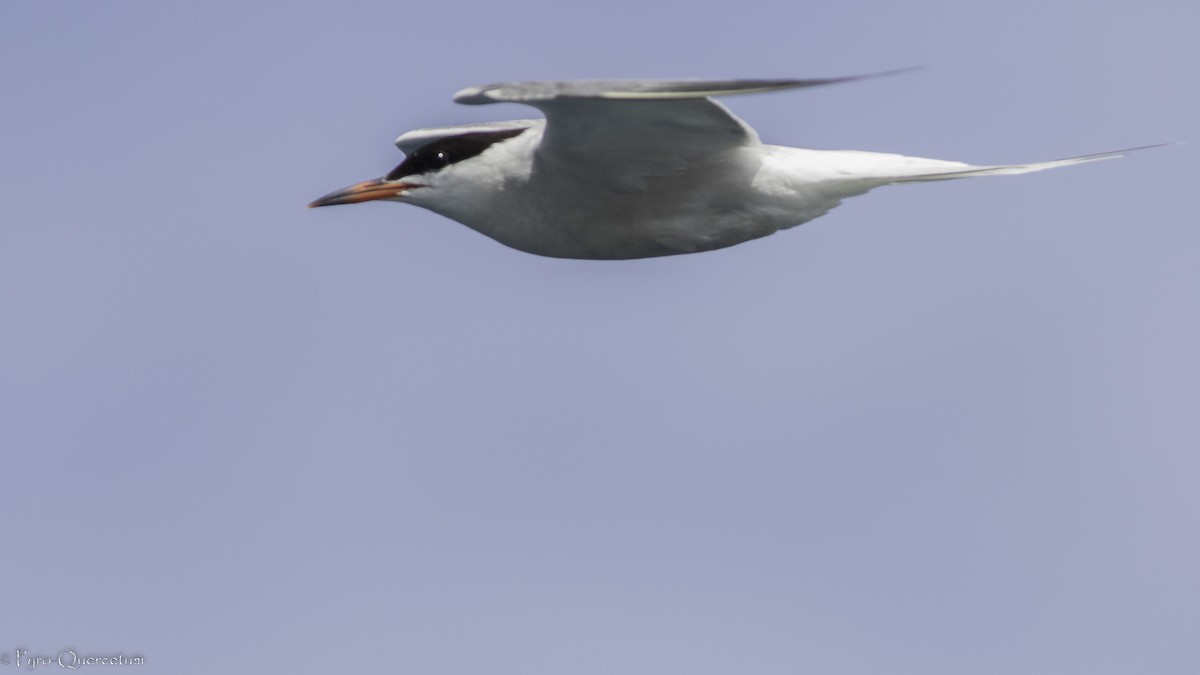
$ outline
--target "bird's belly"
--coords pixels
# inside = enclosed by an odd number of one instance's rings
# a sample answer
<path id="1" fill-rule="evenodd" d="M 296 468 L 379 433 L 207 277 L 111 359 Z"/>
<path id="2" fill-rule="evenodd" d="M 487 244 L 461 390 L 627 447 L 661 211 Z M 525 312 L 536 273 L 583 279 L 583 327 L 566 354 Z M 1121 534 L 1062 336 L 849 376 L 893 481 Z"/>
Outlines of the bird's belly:
<path id="1" fill-rule="evenodd" d="M 718 171 L 699 171 L 651 180 L 640 185 L 609 189 L 567 182 L 520 185 L 502 192 L 487 211 L 473 214 L 445 214 L 512 248 L 544 256 L 587 259 L 630 259 L 700 252 L 731 246 L 811 220 L 838 204 L 841 195 L 827 192 L 819 183 L 791 180 L 792 175 L 775 170 L 771 162 L 743 162 L 731 169 L 729 161 Z"/>
<path id="2" fill-rule="evenodd" d="M 730 246 L 773 233 L 785 225 L 785 221 L 728 209 L 693 210 L 687 213 L 664 214 L 605 208 L 591 208 L 586 204 L 580 204 L 574 209 L 558 209 L 552 214 L 514 211 L 479 225 L 466 224 L 501 243 L 526 252 L 552 257 L 586 259 L 631 259 L 699 252 Z"/>

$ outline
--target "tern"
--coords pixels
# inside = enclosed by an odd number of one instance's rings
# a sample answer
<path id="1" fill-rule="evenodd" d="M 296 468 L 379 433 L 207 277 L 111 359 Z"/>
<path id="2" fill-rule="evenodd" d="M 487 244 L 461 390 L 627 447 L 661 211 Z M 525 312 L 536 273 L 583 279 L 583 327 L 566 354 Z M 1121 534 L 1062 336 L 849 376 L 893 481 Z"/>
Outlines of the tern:
<path id="1" fill-rule="evenodd" d="M 448 217 L 514 249 L 543 256 L 583 259 L 631 259 L 701 252 L 727 247 L 793 227 L 825 214 L 845 199 L 884 185 L 1031 172 L 1119 157 L 1131 149 L 1025 164 L 983 165 L 865 151 L 803 149 L 761 143 L 756 132 L 713 97 L 812 87 L 872 77 L 867 75 L 820 79 L 732 80 L 607 80 L 499 83 L 460 90 L 453 99 L 461 104 L 521 103 L 538 109 L 544 118 L 425 128 L 403 133 L 395 142 L 406 159 L 383 177 L 355 184 L 317 199 L 310 207 L 383 200 L 409 203 Z"/>

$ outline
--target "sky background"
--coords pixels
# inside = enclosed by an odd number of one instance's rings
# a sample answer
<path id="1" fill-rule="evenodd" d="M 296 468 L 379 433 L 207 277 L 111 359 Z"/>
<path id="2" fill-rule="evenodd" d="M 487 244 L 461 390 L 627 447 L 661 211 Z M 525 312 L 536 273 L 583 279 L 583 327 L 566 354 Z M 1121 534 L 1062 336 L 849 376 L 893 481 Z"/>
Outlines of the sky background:
<path id="1" fill-rule="evenodd" d="M 519 106 L 457 107 L 449 97 L 461 87 L 498 80 L 614 77 L 827 77 L 925 65 L 919 72 L 835 87 L 726 100 L 768 143 L 895 152 L 984 163 L 1033 161 L 1168 141 L 1200 141 L 1200 6 L 1190 0 L 961 2 L 445 2 L 253 3 L 2 2 L 0 6 L 0 598 L 0 652 L 144 655 L 139 673 L 684 674 L 1190 674 L 1200 672 L 1200 215 L 1194 143 L 1037 175 L 882 188 L 804 226 L 719 252 L 639 261 L 582 263 L 520 254 L 432 213 L 390 203 L 306 210 L 308 200 L 390 169 L 402 159 L 391 140 L 413 127 L 532 116 Z"/>

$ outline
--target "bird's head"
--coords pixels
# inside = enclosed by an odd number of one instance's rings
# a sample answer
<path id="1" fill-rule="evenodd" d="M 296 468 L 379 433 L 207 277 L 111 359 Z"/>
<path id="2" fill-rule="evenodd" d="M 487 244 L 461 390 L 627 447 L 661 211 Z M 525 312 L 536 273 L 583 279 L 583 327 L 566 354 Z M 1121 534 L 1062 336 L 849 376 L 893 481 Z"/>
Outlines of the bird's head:
<path id="1" fill-rule="evenodd" d="M 382 200 L 419 203 L 437 199 L 436 192 L 448 198 L 453 197 L 459 183 L 470 183 L 475 176 L 486 171 L 480 171 L 487 159 L 484 154 L 491 146 L 519 135 L 529 128 L 529 123 L 510 122 L 485 125 L 469 125 L 416 130 L 403 135 L 395 142 L 406 155 L 405 160 L 383 177 L 364 181 L 330 193 L 310 203 L 308 207 L 314 207 Z"/>

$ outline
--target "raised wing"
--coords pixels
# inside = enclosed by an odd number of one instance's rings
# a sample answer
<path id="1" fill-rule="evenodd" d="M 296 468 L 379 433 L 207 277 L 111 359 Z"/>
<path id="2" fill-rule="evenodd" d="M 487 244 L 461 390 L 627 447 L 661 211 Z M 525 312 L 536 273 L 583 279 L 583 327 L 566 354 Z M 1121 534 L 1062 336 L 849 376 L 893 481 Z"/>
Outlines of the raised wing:
<path id="1" fill-rule="evenodd" d="M 729 80 L 602 80 L 563 82 L 525 82 L 503 83 L 467 88 L 455 94 L 454 101 L 470 105 L 504 102 L 523 103 L 541 110 L 546 118 L 546 131 L 536 159 L 556 172 L 584 171 L 591 179 L 616 179 L 612 172 L 618 172 L 626 179 L 681 171 L 693 162 L 731 148 L 760 143 L 754 130 L 710 97 L 764 92 L 838 83 L 872 76 L 819 79 Z"/>
<path id="2" fill-rule="evenodd" d="M 836 78 L 800 80 L 794 79 L 752 80 L 592 80 L 570 81 L 533 81 L 493 84 L 463 89 L 455 95 L 454 101 L 465 104 L 483 104 L 499 102 L 515 102 L 536 105 L 540 102 L 565 99 L 653 100 L 699 98 L 764 92 L 836 83 L 859 78 Z"/>

